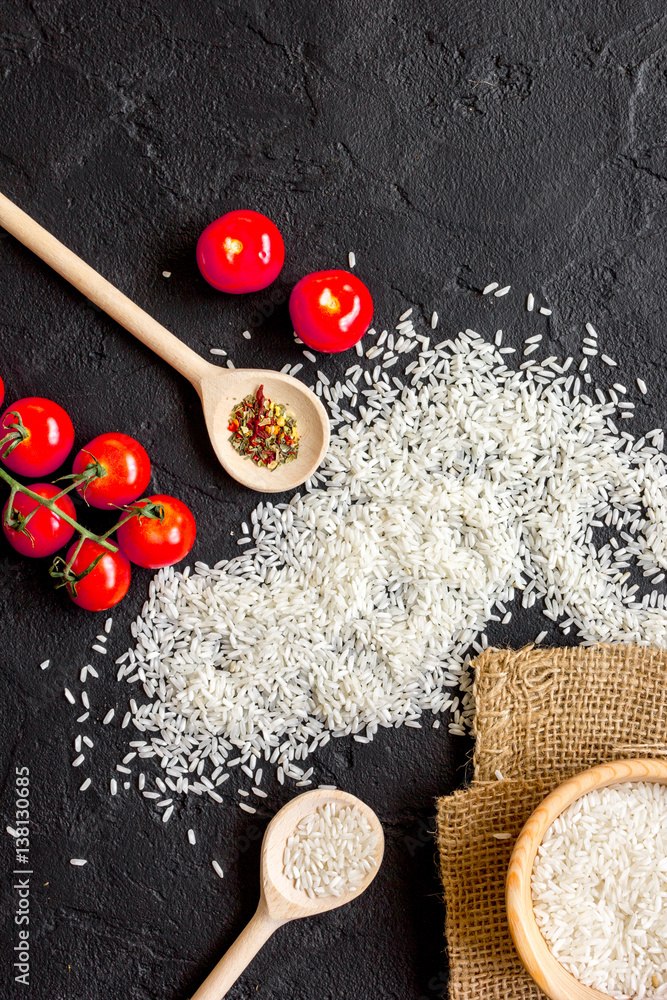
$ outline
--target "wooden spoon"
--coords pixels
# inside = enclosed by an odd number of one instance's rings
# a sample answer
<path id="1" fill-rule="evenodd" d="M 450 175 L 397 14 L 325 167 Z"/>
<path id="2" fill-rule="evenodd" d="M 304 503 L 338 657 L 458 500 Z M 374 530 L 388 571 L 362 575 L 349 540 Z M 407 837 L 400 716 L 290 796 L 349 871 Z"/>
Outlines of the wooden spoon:
<path id="1" fill-rule="evenodd" d="M 327 413 L 319 398 L 297 379 L 279 372 L 257 369 L 222 369 L 206 361 L 150 316 L 2 194 L 0 194 L 0 224 L 133 335 L 171 365 L 191 382 L 201 399 L 207 428 L 216 455 L 224 469 L 237 481 L 254 490 L 269 493 L 287 491 L 304 482 L 318 467 L 327 451 L 329 439 L 329 422 Z M 230 444 L 227 422 L 234 405 L 247 395 L 255 393 L 260 384 L 264 385 L 265 395 L 275 402 L 284 404 L 296 418 L 300 438 L 298 458 L 271 471 L 257 467 L 250 459 L 243 459 Z"/>
<path id="2" fill-rule="evenodd" d="M 277 928 L 291 920 L 323 913 L 356 899 L 372 882 L 381 864 L 384 848 L 384 838 L 381 825 L 375 813 L 364 803 L 353 795 L 337 790 L 316 789 L 300 795 L 288 802 L 272 819 L 264 835 L 261 852 L 261 881 L 259 905 L 254 916 L 190 1000 L 221 1000 L 249 963 Z M 296 889 L 283 870 L 283 856 L 287 840 L 302 819 L 326 803 L 335 803 L 344 806 L 356 806 L 363 813 L 377 837 L 375 854 L 376 866 L 370 870 L 355 892 L 341 895 L 311 898 L 302 890 Z"/>

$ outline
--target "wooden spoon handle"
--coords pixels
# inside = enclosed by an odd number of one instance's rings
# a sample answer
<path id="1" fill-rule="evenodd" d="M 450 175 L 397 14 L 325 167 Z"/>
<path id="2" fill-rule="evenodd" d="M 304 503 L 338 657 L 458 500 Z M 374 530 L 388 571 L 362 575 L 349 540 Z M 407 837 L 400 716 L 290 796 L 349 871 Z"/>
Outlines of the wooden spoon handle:
<path id="1" fill-rule="evenodd" d="M 187 378 L 199 390 L 201 380 L 210 368 L 208 363 L 149 315 L 13 203 L 0 193 L 0 223 L 3 227 L 132 334 Z"/>
<path id="2" fill-rule="evenodd" d="M 221 1000 L 243 971 L 276 929 L 287 921 L 273 920 L 261 903 L 256 913 L 190 1000 Z"/>

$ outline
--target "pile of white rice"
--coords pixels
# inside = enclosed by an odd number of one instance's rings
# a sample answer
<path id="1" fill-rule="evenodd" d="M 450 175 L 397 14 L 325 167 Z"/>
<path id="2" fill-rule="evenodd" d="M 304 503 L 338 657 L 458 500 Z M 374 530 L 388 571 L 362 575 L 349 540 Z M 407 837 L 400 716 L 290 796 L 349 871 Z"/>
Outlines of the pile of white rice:
<path id="1" fill-rule="evenodd" d="M 300 821 L 294 834 L 288 838 L 283 857 L 284 874 L 294 883 L 295 888 L 305 891 L 312 898 L 326 896 L 340 896 L 358 889 L 369 871 L 377 866 L 376 856 L 377 835 L 372 829 L 366 816 L 355 806 L 342 806 L 336 803 L 326 803 Z"/>
<path id="2" fill-rule="evenodd" d="M 535 861 L 532 876 L 533 905 L 537 923 L 554 957 L 582 983 L 618 999 L 667 998 L 667 786 L 658 783 L 630 782 L 584 795 L 561 814 L 548 830 Z"/>
<path id="3" fill-rule="evenodd" d="M 583 376 L 568 372 L 573 360 L 529 359 L 518 371 L 507 367 L 508 351 L 469 330 L 434 346 L 421 336 L 421 353 L 397 377 L 397 351 L 409 349 L 417 340 L 371 348 L 390 358 L 370 371 L 352 365 L 344 382 L 331 386 L 321 372 L 317 388 L 329 404 L 337 428 L 321 471 L 288 503 L 259 502 L 244 529 L 242 554 L 211 567 L 197 562 L 194 571 L 160 570 L 133 630 L 137 645 L 121 657 L 119 675 L 144 686 L 145 704 L 131 703 L 133 723 L 147 738 L 136 744 L 140 757 L 158 756 L 174 790 L 206 793 L 222 780 L 222 767 L 240 764 L 251 774 L 261 758 L 276 764 L 278 778 L 309 784 L 311 772 L 299 764 L 332 736 L 351 734 L 360 742 L 371 740 L 380 726 L 420 727 L 423 712 L 445 713 L 450 732 L 463 735 L 474 714 L 467 660 L 487 645 L 486 623 L 510 621 L 508 605 L 519 591 L 524 608 L 539 602 L 544 615 L 566 633 L 576 632 L 582 642 L 615 641 L 664 646 L 667 640 L 666 596 L 656 589 L 640 598 L 630 573 L 662 582 L 667 564 L 667 465 L 660 428 L 637 440 L 613 421 L 632 415 L 613 388 L 591 399 Z"/>

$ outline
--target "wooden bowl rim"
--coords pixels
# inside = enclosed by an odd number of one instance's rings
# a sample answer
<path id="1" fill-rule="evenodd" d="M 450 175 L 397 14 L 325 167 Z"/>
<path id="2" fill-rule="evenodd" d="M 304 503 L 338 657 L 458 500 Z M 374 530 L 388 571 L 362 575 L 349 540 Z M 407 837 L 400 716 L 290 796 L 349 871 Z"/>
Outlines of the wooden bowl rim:
<path id="1" fill-rule="evenodd" d="M 538 927 L 532 906 L 531 875 L 537 851 L 548 828 L 560 813 L 580 797 L 595 789 L 629 781 L 655 781 L 667 783 L 667 761 L 651 758 L 633 758 L 602 764 L 582 772 L 565 781 L 549 794 L 529 817 L 514 845 L 508 868 L 506 882 L 506 912 L 511 935 L 518 954 L 528 973 L 550 1000 L 609 1000 L 609 995 L 583 984 L 567 971 L 551 953 Z"/>

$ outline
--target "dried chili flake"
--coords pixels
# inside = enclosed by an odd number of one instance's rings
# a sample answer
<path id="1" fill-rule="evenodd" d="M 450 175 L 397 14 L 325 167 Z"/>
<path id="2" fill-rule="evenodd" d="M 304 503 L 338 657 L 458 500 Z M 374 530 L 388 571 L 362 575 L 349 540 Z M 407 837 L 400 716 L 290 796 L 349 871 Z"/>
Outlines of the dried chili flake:
<path id="1" fill-rule="evenodd" d="M 229 441 L 239 454 L 250 459 L 257 464 L 270 470 L 294 460 L 298 454 L 298 434 L 296 418 L 288 414 L 284 405 L 273 402 L 265 397 L 263 385 L 260 385 L 255 395 L 248 395 L 234 407 L 229 419 L 228 429 L 231 433 Z"/>

